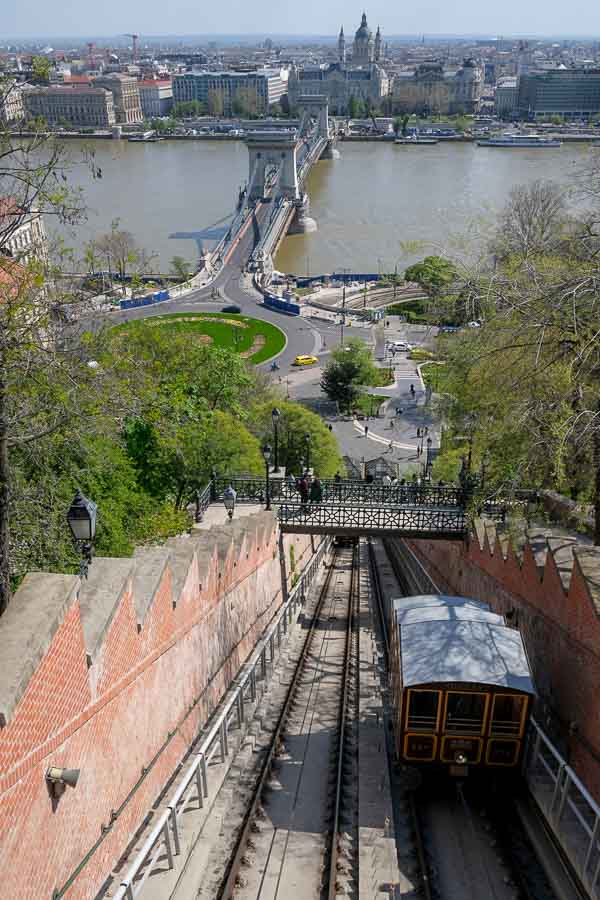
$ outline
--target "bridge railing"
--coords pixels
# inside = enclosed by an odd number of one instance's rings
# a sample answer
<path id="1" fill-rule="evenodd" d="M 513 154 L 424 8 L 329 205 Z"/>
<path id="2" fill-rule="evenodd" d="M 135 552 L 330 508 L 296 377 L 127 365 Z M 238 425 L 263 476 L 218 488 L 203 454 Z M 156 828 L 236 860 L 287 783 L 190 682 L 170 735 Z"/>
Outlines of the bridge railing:
<path id="1" fill-rule="evenodd" d="M 341 533 L 360 534 L 392 532 L 406 536 L 431 536 L 451 538 L 462 538 L 467 530 L 467 518 L 464 510 L 459 508 L 439 508 L 423 506 L 370 505 L 351 503 L 313 503 L 287 502 L 280 505 L 278 511 L 280 528 L 289 531 L 311 531 L 315 533 Z"/>
<path id="2" fill-rule="evenodd" d="M 323 502 L 345 503 L 350 502 L 372 504 L 390 504 L 394 505 L 413 504 L 453 508 L 461 506 L 461 489 L 455 486 L 449 487 L 405 484 L 399 485 L 372 484 L 346 480 L 338 482 L 333 479 L 322 479 L 321 484 Z M 242 477 L 234 478 L 218 477 L 213 482 L 213 502 L 223 499 L 223 492 L 229 485 L 236 490 L 237 502 L 264 502 L 266 498 L 266 481 L 264 477 Z M 271 478 L 269 488 L 270 497 L 274 502 L 299 500 L 299 494 L 295 484 L 287 479 Z"/>

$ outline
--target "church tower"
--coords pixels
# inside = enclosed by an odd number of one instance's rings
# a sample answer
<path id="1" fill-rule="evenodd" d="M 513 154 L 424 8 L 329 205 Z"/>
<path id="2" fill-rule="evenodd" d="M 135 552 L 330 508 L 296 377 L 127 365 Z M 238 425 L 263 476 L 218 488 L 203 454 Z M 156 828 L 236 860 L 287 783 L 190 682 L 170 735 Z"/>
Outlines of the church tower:
<path id="1" fill-rule="evenodd" d="M 338 50 L 339 62 L 343 65 L 345 64 L 346 58 L 345 38 L 344 34 L 343 25 L 340 30 L 338 41 Z"/>
<path id="2" fill-rule="evenodd" d="M 366 13 L 363 12 L 361 24 L 355 34 L 352 58 L 352 64 L 358 66 L 367 66 L 373 62 L 374 50 L 373 37 L 367 23 Z"/>
<path id="3" fill-rule="evenodd" d="M 379 25 L 377 29 L 374 46 L 374 58 L 375 62 L 380 62 L 382 54 L 382 37 Z"/>

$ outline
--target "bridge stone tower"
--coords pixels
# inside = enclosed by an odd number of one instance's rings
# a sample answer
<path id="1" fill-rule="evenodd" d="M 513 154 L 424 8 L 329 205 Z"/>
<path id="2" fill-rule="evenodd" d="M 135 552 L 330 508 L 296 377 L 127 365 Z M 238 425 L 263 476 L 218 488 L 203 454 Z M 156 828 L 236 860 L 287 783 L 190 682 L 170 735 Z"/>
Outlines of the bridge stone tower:
<path id="1" fill-rule="evenodd" d="M 249 136 L 246 140 L 249 156 L 249 200 L 255 200 L 260 199 L 265 195 L 267 178 L 272 174 L 279 173 L 279 193 L 287 199 L 298 200 L 300 196 L 297 174 L 297 161 L 296 157 L 297 141 L 295 132 L 285 131 L 266 131 Z"/>
<path id="2" fill-rule="evenodd" d="M 329 130 L 328 107 L 328 98 L 324 95 L 299 95 L 297 102 L 297 106 L 302 118 L 307 115 L 318 120 L 317 137 L 329 140 L 330 134 Z"/>

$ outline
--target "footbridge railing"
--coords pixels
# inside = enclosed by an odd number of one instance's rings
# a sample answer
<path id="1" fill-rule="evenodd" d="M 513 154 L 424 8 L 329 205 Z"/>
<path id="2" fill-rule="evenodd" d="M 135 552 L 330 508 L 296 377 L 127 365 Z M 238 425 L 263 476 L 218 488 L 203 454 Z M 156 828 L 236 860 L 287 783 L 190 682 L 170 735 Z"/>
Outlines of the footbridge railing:
<path id="1" fill-rule="evenodd" d="M 393 535 L 397 537 L 434 538 L 449 540 L 463 540 L 467 534 L 468 523 L 465 511 L 460 508 L 438 508 L 423 506 L 370 505 L 351 503 L 318 503 L 284 502 L 278 507 L 279 525 L 283 532 L 357 536 L 364 535 Z"/>
<path id="2" fill-rule="evenodd" d="M 322 502 L 345 503 L 350 502 L 371 505 L 421 505 L 446 508 L 468 507 L 474 495 L 471 490 L 457 485 L 438 485 L 426 483 L 385 484 L 351 480 L 322 479 Z M 238 503 L 257 503 L 266 501 L 266 479 L 262 476 L 235 476 L 231 477 L 217 476 L 211 482 L 210 503 L 223 499 L 224 490 L 229 486 L 235 489 Z M 494 518 L 502 518 L 510 509 L 527 505 L 537 501 L 536 491 L 517 491 L 505 496 L 490 496 L 479 501 L 478 511 Z M 299 496 L 294 480 L 272 477 L 269 481 L 269 495 L 272 502 L 299 501 Z"/>

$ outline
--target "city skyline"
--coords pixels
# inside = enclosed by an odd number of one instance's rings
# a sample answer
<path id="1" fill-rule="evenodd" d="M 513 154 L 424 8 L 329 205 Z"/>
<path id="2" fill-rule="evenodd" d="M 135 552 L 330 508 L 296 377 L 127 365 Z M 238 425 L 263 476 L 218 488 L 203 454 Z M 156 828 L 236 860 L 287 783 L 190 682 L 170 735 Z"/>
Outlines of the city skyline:
<path id="1" fill-rule="evenodd" d="M 341 0 L 333 0 L 326 8 L 315 0 L 308 0 L 300 7 L 289 2 L 273 5 L 262 0 L 243 6 L 236 0 L 225 0 L 217 6 L 202 12 L 188 0 L 180 0 L 169 8 L 168 20 L 164 15 L 164 6 L 152 1 L 131 0 L 124 12 L 117 0 L 106 0 L 101 9 L 84 11 L 71 0 L 57 6 L 49 6 L 40 0 L 22 0 L 4 12 L 3 33 L 16 38 L 54 37 L 122 36 L 124 32 L 133 30 L 150 38 L 158 36 L 186 37 L 269 36 L 318 38 L 336 34 L 341 23 L 351 24 L 365 10 L 371 23 L 379 24 L 388 37 L 407 37 L 428 34 L 432 37 L 517 36 L 588 38 L 600 37 L 600 16 L 591 0 L 579 0 L 567 7 L 563 4 L 549 4 L 534 0 L 525 7 L 516 0 L 507 0 L 502 9 L 485 7 L 468 0 L 451 8 L 437 0 L 432 0 L 418 8 L 407 7 L 395 12 L 382 0 L 350 7 Z"/>

